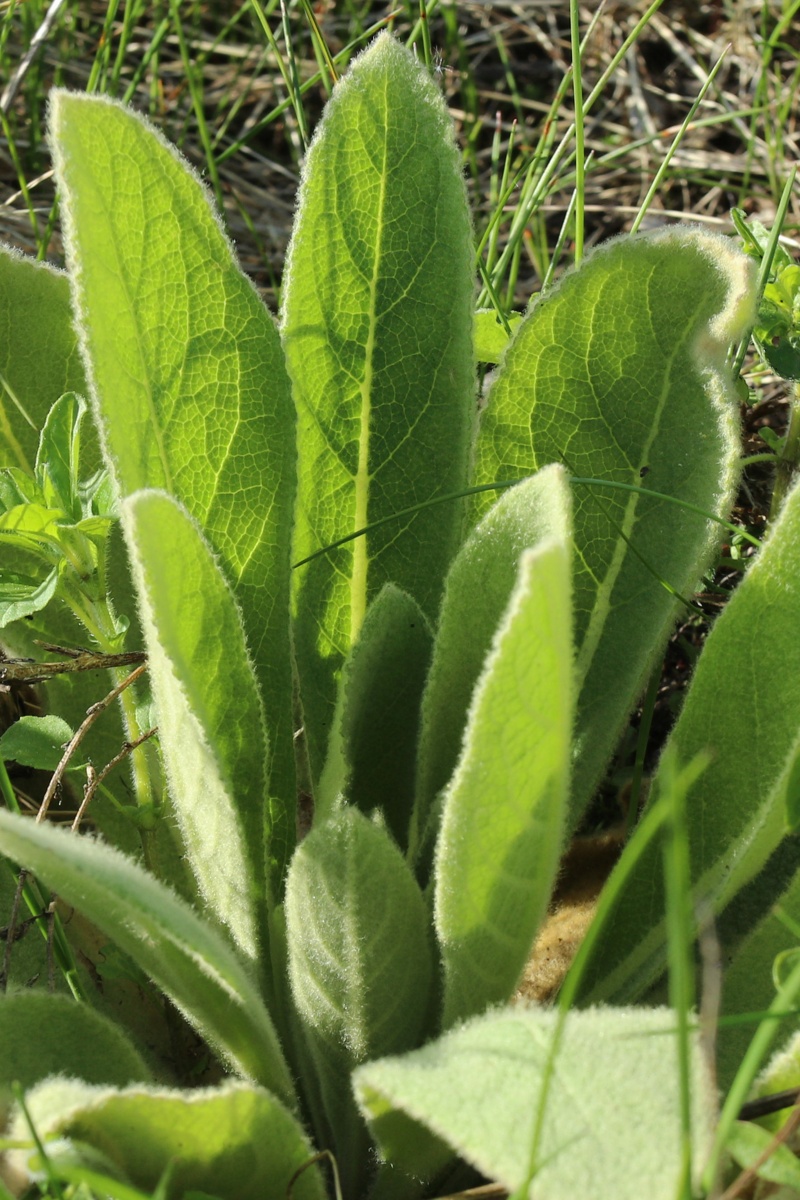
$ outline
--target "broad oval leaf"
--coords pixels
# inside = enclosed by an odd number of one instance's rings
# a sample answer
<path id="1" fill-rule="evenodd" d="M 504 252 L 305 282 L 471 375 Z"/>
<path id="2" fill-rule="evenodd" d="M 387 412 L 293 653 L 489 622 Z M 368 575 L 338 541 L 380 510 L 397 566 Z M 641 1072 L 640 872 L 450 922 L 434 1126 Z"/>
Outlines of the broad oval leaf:
<path id="1" fill-rule="evenodd" d="M 726 518 L 734 495 L 740 450 L 734 385 L 724 359 L 728 348 L 753 323 L 754 265 L 727 240 L 697 230 L 672 230 L 614 241 L 598 249 L 533 306 L 506 351 L 477 436 L 475 484 L 524 476 L 549 462 L 563 462 L 572 474 L 646 491 L 576 484 L 574 518 L 576 554 L 574 591 L 578 699 L 572 809 L 575 822 L 596 786 L 630 712 L 662 650 L 677 611 L 677 596 L 693 589 L 719 538 L 716 525 L 660 496 L 688 502 L 709 513 Z M 476 499 L 476 516 L 489 501 Z"/>
<path id="2" fill-rule="evenodd" d="M 0 1093 L 16 1081 L 26 1089 L 48 1076 L 62 1074 L 96 1084 L 102 1083 L 123 1086 L 128 1083 L 151 1081 L 152 1073 L 122 1029 L 87 1005 L 67 997 L 28 989 L 0 997 Z"/>
<path id="3" fill-rule="evenodd" d="M 475 411 L 472 345 L 473 251 L 467 202 L 451 122 L 438 87 L 410 53 L 389 35 L 381 35 L 338 83 L 306 159 L 285 279 L 282 330 L 298 415 L 299 485 L 294 551 L 296 561 L 357 530 L 436 496 L 459 492 L 466 485 Z M 314 779 L 318 779 L 333 718 L 339 670 L 360 629 L 368 604 L 388 581 L 408 592 L 432 621 L 439 601 L 444 575 L 461 535 L 462 503 L 455 501 L 394 520 L 297 570 L 294 595 L 295 639 L 306 733 Z"/>
<path id="4" fill-rule="evenodd" d="M 273 846 L 284 843 L 275 873 L 279 879 L 293 846 L 295 797 L 289 631 L 289 564 L 295 481 L 295 418 L 277 327 L 235 259 L 205 190 L 184 160 L 144 118 L 105 98 L 56 91 L 50 94 L 50 125 L 76 313 L 95 417 L 101 430 L 107 457 L 122 496 L 147 488 L 165 489 L 188 508 L 216 553 L 242 611 L 247 639 L 263 694 L 272 748 L 271 789 L 275 797 Z"/>
<path id="5" fill-rule="evenodd" d="M 546 539 L 538 548 L 524 551 L 519 564 L 518 580 L 472 699 L 461 758 L 445 794 L 435 865 L 435 923 L 444 961 L 444 1028 L 483 1011 L 490 1004 L 509 999 L 523 971 L 541 921 L 546 912 L 561 853 L 569 789 L 572 719 L 571 564 L 569 543 Z"/>
<path id="6" fill-rule="evenodd" d="M 688 793 L 686 810 L 690 846 L 693 901 L 718 914 L 759 870 L 787 832 L 786 795 L 795 775 L 800 746 L 800 591 L 795 582 L 800 576 L 800 489 L 794 488 L 762 548 L 709 635 L 670 743 L 681 762 L 689 762 L 698 752 L 711 751 L 712 761 Z M 613 999 L 619 1001 L 639 994 L 664 968 L 666 936 L 664 888 L 657 844 L 645 851 L 619 896 L 612 916 L 594 949 L 580 988 L 585 1000 Z M 653 801 L 657 798 L 661 781 L 658 773 L 652 784 Z M 746 703 L 736 681 L 746 681 Z M 743 770 L 742 754 L 746 749 L 747 761 Z"/>
<path id="7" fill-rule="evenodd" d="M 530 1200 L 675 1200 L 683 1168 L 680 1082 L 673 1010 L 665 1009 L 599 1009 L 568 1014 L 550 1085 L 534 1175 L 531 1179 L 534 1129 L 558 1012 L 519 1008 L 492 1013 L 470 1022 L 410 1055 L 366 1064 L 354 1073 L 355 1092 L 385 1157 L 410 1162 L 421 1130 L 434 1132 L 489 1179 L 502 1183 L 512 1194 L 523 1188 Z M 697 1034 L 691 1039 L 692 1144 L 696 1182 L 712 1142 L 715 1106 L 714 1088 L 701 1054 Z"/>
<path id="8" fill-rule="evenodd" d="M 240 949 L 255 963 L 259 953 L 258 922 L 266 896 L 264 842 L 268 798 L 266 783 L 267 745 L 262 703 L 245 642 L 241 616 L 237 604 L 201 531 L 183 507 L 163 492 L 143 491 L 123 500 L 123 517 L 140 604 L 140 616 L 147 647 L 149 674 L 157 711 L 159 736 L 172 798 L 189 860 L 200 890 L 214 915 L 227 926 Z"/>
<path id="9" fill-rule="evenodd" d="M 249 974 L 225 940 L 172 891 L 119 852 L 107 845 L 0 810 L 0 851 L 41 878 L 62 900 L 78 909 L 152 977 L 190 1021 L 238 1073 L 270 1089 L 293 1109 L 295 1105 L 294 1088 L 271 1021 Z"/>
<path id="10" fill-rule="evenodd" d="M 170 1166 L 170 1195 L 182 1196 L 199 1190 L 222 1200 L 284 1200 L 289 1192 L 299 1200 L 324 1200 L 325 1192 L 317 1166 L 311 1165 L 295 1179 L 297 1171 L 312 1158 L 314 1151 L 298 1121 L 277 1099 L 264 1089 L 231 1080 L 220 1087 L 178 1091 L 156 1086 L 130 1086 L 122 1090 L 87 1086 L 65 1078 L 45 1081 L 26 1097 L 27 1108 L 40 1135 L 73 1140 L 69 1161 L 80 1163 L 87 1146 L 100 1153 L 137 1187 L 153 1193 Z M 11 1128 L 14 1140 L 29 1141 L 29 1127 L 20 1113 Z M 24 1167 L 31 1152 L 15 1151 L 11 1164 Z M 51 1151 L 58 1160 L 57 1145 Z"/>
<path id="11" fill-rule="evenodd" d="M 295 853 L 287 879 L 286 913 L 290 978 L 296 1007 L 318 1076 L 321 1095 L 347 1192 L 366 1166 L 368 1139 L 352 1099 L 350 1072 L 355 1065 L 377 1055 L 402 1051 L 419 1043 L 428 1022 L 432 978 L 431 943 L 426 905 L 408 866 L 386 831 L 352 807 L 313 829 Z"/>

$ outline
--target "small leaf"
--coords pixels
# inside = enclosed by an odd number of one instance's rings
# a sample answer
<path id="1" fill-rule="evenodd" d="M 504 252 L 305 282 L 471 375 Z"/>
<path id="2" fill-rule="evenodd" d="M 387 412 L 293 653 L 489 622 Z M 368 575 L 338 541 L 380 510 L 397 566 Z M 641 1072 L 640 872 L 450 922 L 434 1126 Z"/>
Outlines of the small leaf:
<path id="1" fill-rule="evenodd" d="M 545 1070 L 558 1012 L 520 1008 L 492 1013 L 470 1022 L 417 1052 L 360 1066 L 353 1076 L 356 1096 L 386 1157 L 413 1158 L 414 1122 L 433 1131 L 489 1180 L 496 1180 L 513 1193 L 524 1188 L 530 1200 L 675 1200 L 683 1166 L 680 1091 L 674 1012 L 667 1009 L 602 1009 L 569 1013 L 547 1093 L 547 1105 L 532 1180 L 531 1154 Z M 698 1177 L 712 1142 L 715 1108 L 713 1087 L 703 1060 L 696 1034 L 691 1042 L 692 1140 L 694 1176 Z"/>
<path id="2" fill-rule="evenodd" d="M 299 1123 L 276 1098 L 263 1089 L 230 1081 L 220 1087 L 181 1091 L 154 1087 L 130 1086 L 120 1091 L 59 1079 L 43 1083 L 25 1098 L 34 1125 L 42 1137 L 74 1139 L 71 1151 L 80 1162 L 86 1146 L 100 1152 L 136 1186 L 151 1193 L 170 1167 L 170 1195 L 185 1196 L 188 1189 L 200 1188 L 223 1200 L 286 1200 L 290 1184 L 299 1168 L 309 1161 L 314 1153 Z M 325 1193 L 318 1168 L 312 1165 L 294 1180 L 291 1193 L 298 1200 L 324 1200 Z M 18 1114 L 12 1127 L 11 1138 L 28 1141 L 30 1134 L 23 1116 Z M 28 1152 L 15 1151 L 12 1161 L 15 1165 L 28 1158 Z M 52 1148 L 57 1161 L 58 1146 Z"/>
<path id="3" fill-rule="evenodd" d="M 56 594 L 59 581 L 59 568 L 53 568 L 41 582 L 21 579 L 4 571 L 0 584 L 0 629 L 46 608 Z"/>
<path id="4" fill-rule="evenodd" d="M 58 399 L 49 412 L 41 434 L 35 467 L 35 475 L 45 503 L 50 507 L 62 509 L 71 520 L 78 521 L 82 516 L 78 496 L 78 479 L 80 436 L 80 428 L 85 410 L 84 402 L 72 392 Z"/>
<path id="5" fill-rule="evenodd" d="M 341 794 L 366 813 L 379 809 L 399 846 L 405 850 L 414 793 L 415 759 L 419 725 L 420 702 L 430 661 L 432 637 L 426 617 L 412 598 L 391 584 L 387 584 L 368 608 L 360 634 L 344 666 L 336 718 L 330 742 L 329 756 L 315 798 L 315 821 L 329 815 Z"/>
<path id="6" fill-rule="evenodd" d="M 744 1171 L 759 1162 L 756 1173 L 759 1178 L 793 1189 L 794 1193 L 800 1192 L 800 1159 L 785 1145 L 776 1145 L 766 1161 L 760 1161 L 764 1153 L 774 1140 L 774 1133 L 751 1122 L 735 1122 L 727 1141 L 727 1148 L 733 1158 Z"/>
<path id="7" fill-rule="evenodd" d="M 345 1178 L 345 1194 L 355 1188 L 367 1156 L 366 1134 L 351 1097 L 350 1072 L 355 1065 L 377 1055 L 402 1051 L 418 1043 L 426 1026 L 432 975 L 431 950 L 426 906 L 406 862 L 384 830 L 350 807 L 326 823 L 314 828 L 295 853 L 287 880 L 286 913 L 291 984 L 300 1021 L 317 1070 L 326 1115 L 334 1132 L 336 1153 Z"/>
<path id="8" fill-rule="evenodd" d="M 466 486 L 475 415 L 472 321 L 474 256 L 466 194 L 451 121 L 440 91 L 423 65 L 391 36 L 384 33 L 357 59 L 335 89 L 306 158 L 285 277 L 282 332 L 298 415 L 299 486 L 294 549 L 295 561 L 344 536 L 417 503 L 461 490 Z M 368 605 L 387 582 L 397 585 L 417 602 L 430 621 L 436 617 L 445 572 L 461 536 L 463 505 L 456 499 L 388 523 L 297 570 L 294 582 L 295 644 L 307 742 L 314 782 L 320 777 L 334 715 L 340 670 L 360 631 Z"/>
<path id="9" fill-rule="evenodd" d="M 125 856 L 107 845 L 0 810 L 0 852 L 31 870 L 66 902 L 81 911 L 148 973 L 192 1023 L 240 1074 L 269 1088 L 293 1109 L 295 1103 L 293 1086 L 269 1016 L 247 971 L 233 954 L 227 942 L 174 893 Z"/>
<path id="10" fill-rule="evenodd" d="M 23 716 L 8 728 L 0 737 L 0 754 L 6 760 L 13 760 L 22 766 L 54 771 L 61 759 L 65 748 L 72 738 L 73 731 L 64 719 L 51 715 L 41 717 Z M 78 769 L 75 763 L 71 762 L 70 769 Z"/>
<path id="11" fill-rule="evenodd" d="M 634 491 L 577 484 L 574 497 L 577 719 L 575 769 L 571 804 L 573 825 L 593 793 L 672 628 L 681 595 L 689 594 L 711 559 L 720 536 L 716 524 L 648 492 L 657 492 L 726 519 L 733 501 L 740 459 L 738 404 L 726 360 L 727 348 L 752 325 L 755 264 L 725 239 L 696 230 L 670 230 L 614 241 L 595 251 L 532 306 L 509 347 L 488 398 L 477 441 L 474 483 L 481 484 L 526 476 L 548 463 L 563 462 L 573 475 L 622 484 Z M 475 518 L 490 504 L 484 495 L 475 499 Z"/>
<path id="12" fill-rule="evenodd" d="M 229 928 L 238 945 L 253 962 L 258 957 L 257 907 L 265 898 L 266 735 L 262 706 L 236 602 L 200 530 L 181 506 L 163 492 L 138 492 L 122 502 L 123 518 L 141 610 L 160 737 L 170 789 L 189 859 L 202 895 L 214 913 Z"/>
<path id="13" fill-rule="evenodd" d="M 540 923 L 546 912 L 562 849 L 568 798 L 573 710 L 569 543 L 548 540 L 521 555 L 517 584 L 474 693 L 460 761 L 446 791 L 435 865 L 435 924 L 442 951 L 445 979 L 443 1028 L 482 1011 L 490 1004 L 509 999 L 525 967 Z"/>
<path id="14" fill-rule="evenodd" d="M 498 363 L 522 319 L 522 313 L 510 313 L 506 319 L 511 331 L 507 332 L 494 309 L 478 309 L 474 315 L 474 357 L 478 363 Z"/>

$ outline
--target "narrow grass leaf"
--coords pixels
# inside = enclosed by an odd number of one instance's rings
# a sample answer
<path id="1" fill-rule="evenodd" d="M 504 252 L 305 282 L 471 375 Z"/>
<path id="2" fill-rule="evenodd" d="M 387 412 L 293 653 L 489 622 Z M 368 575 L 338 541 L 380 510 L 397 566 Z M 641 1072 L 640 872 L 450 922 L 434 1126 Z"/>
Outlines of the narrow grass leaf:
<path id="1" fill-rule="evenodd" d="M 361 632 L 345 663 L 329 753 L 315 799 L 315 820 L 326 818 L 342 795 L 366 814 L 378 809 L 401 849 L 406 849 L 415 787 L 415 764 L 421 699 L 430 662 L 433 637 L 425 614 L 408 594 L 388 583 L 368 608 Z"/>
<path id="2" fill-rule="evenodd" d="M 40 1136 L 70 1139 L 70 1163 L 84 1159 L 89 1167 L 93 1165 L 92 1152 L 99 1152 L 134 1185 L 151 1193 L 170 1167 L 170 1195 L 181 1196 L 199 1192 L 224 1200 L 285 1200 L 296 1171 L 311 1159 L 314 1150 L 299 1123 L 279 1100 L 264 1089 L 232 1080 L 219 1087 L 182 1090 L 134 1085 L 118 1091 L 62 1078 L 45 1082 L 26 1097 L 26 1105 Z M 325 1192 L 318 1167 L 310 1166 L 292 1184 L 292 1195 L 299 1200 L 324 1200 Z M 11 1137 L 27 1140 L 28 1132 L 19 1113 L 11 1129 Z M 16 1164 L 28 1158 L 27 1152 L 15 1151 L 11 1161 Z M 58 1146 L 51 1151 L 58 1160 Z"/>
<path id="3" fill-rule="evenodd" d="M 548 904 L 562 848 L 568 797 L 572 724 L 571 562 L 569 542 L 546 540 L 521 556 L 517 583 L 472 699 L 461 758 L 445 795 L 435 866 L 435 923 L 444 961 L 444 1028 L 484 1010 L 488 1004 L 508 1000 L 521 975 Z"/>
<path id="4" fill-rule="evenodd" d="M 78 909 L 138 964 L 160 986 L 194 1026 L 238 1073 L 270 1089 L 293 1109 L 295 1105 L 293 1085 L 270 1018 L 249 975 L 226 941 L 170 890 L 129 859 L 109 846 L 0 810 L 0 852 L 34 872 L 68 904 Z"/>
<path id="5" fill-rule="evenodd" d="M 156 706 L 160 741 L 171 794 L 189 861 L 202 895 L 214 916 L 226 925 L 239 948 L 254 963 L 259 955 L 258 919 L 266 896 L 265 811 L 268 800 L 266 783 L 267 743 L 261 698 L 245 644 L 241 616 L 232 593 L 203 535 L 184 508 L 164 492 L 142 491 L 123 500 L 123 514 L 147 650 L 149 675 Z"/>
<path id="6" fill-rule="evenodd" d="M 765 1129 L 752 1122 L 735 1122 L 727 1140 L 727 1150 L 744 1171 L 760 1160 L 756 1173 L 759 1178 L 791 1189 L 790 1194 L 800 1194 L 800 1161 L 787 1145 L 776 1145 L 765 1161 L 760 1161 L 775 1137 L 773 1130 Z"/>
<path id="7" fill-rule="evenodd" d="M 749 327 L 752 319 L 753 265 L 725 239 L 693 230 L 669 231 L 615 241 L 601 248 L 534 305 L 505 354 L 478 433 L 475 484 L 529 474 L 549 462 L 564 462 L 574 474 L 650 487 L 725 518 L 731 505 L 738 471 L 739 444 L 733 381 L 725 364 L 726 347 Z M 572 810 L 576 821 L 597 784 L 630 711 L 646 683 L 674 620 L 678 593 L 690 592 L 713 552 L 719 533 L 712 523 L 645 494 L 583 488 L 575 497 L 575 597 L 578 701 Z M 486 499 L 475 501 L 476 516 L 485 509 Z"/>
<path id="8" fill-rule="evenodd" d="M 299 485 L 294 561 L 386 516 L 466 486 L 474 423 L 474 364 L 472 352 L 473 254 L 467 201 L 449 115 L 440 92 L 424 67 L 389 35 L 381 35 L 336 86 L 306 160 L 285 278 L 282 330 L 298 415 Z M 313 776 L 319 778 L 334 713 L 339 672 L 360 630 L 368 604 L 388 581 L 412 595 L 430 621 L 434 619 L 447 567 L 460 539 L 464 508 L 457 501 L 381 527 L 296 571 L 294 598 L 295 642 L 306 733 Z"/>
<path id="9" fill-rule="evenodd" d="M 800 575 L 800 489 L 793 490 L 764 545 L 709 636 L 669 745 L 684 764 L 705 750 L 712 756 L 710 765 L 689 790 L 686 802 L 693 903 L 703 903 L 718 915 L 744 885 L 756 875 L 787 832 L 786 799 L 800 753 L 800 646 L 796 632 L 800 624 L 800 592 L 793 583 Z M 664 968 L 665 906 L 663 880 L 657 866 L 658 849 L 652 846 L 645 851 L 619 895 L 614 911 L 594 950 L 580 993 L 585 1000 L 624 1000 L 640 993 Z M 660 771 L 653 781 L 653 797 L 657 797 L 663 784 Z"/>
<path id="10" fill-rule="evenodd" d="M 25 257 L 0 244 L 0 467 L 15 466 L 31 472 L 35 459 L 40 433 L 52 404 L 67 390 L 86 394 L 85 377 L 72 321 L 69 280 L 64 273 Z"/>
<path id="11" fill-rule="evenodd" d="M 272 749 L 271 780 L 277 841 L 284 839 L 282 863 L 288 860 L 294 836 L 294 774 L 289 619 L 289 556 L 295 481 L 295 421 L 277 327 L 235 260 L 206 191 L 174 149 L 142 118 L 109 100 L 57 91 L 50 95 L 50 130 L 64 218 L 66 249 L 94 413 L 122 496 L 144 488 L 165 489 L 187 507 L 217 555 L 242 611 L 247 640 L 264 698 Z"/>
<path id="12" fill-rule="evenodd" d="M 517 581 L 521 553 L 547 537 L 563 540 L 569 538 L 571 497 L 564 468 L 554 464 L 503 494 L 465 540 L 448 573 L 435 640 L 433 658 L 423 701 L 412 846 L 416 853 L 423 846 L 434 800 L 452 776 L 462 749 L 468 710 L 477 683 Z"/>
<path id="13" fill-rule="evenodd" d="M 351 807 L 312 831 L 297 849 L 287 878 L 286 907 L 290 978 L 297 1011 L 317 1070 L 322 1097 L 347 1191 L 356 1186 L 368 1156 L 366 1130 L 353 1102 L 350 1080 L 351 1069 L 367 1059 L 417 1046 L 428 1021 L 433 959 L 426 906 L 409 867 L 385 830 Z"/>
<path id="14" fill-rule="evenodd" d="M 525 1187 L 529 1200 L 607 1200 L 674 1200 L 681 1170 L 681 1127 L 674 1016 L 670 1009 L 599 1009 L 569 1014 L 550 1092 L 536 1174 L 530 1182 L 530 1148 L 545 1064 L 557 1016 L 556 1012 L 519 1007 L 475 1019 L 412 1054 L 365 1064 L 354 1075 L 355 1092 L 383 1154 L 390 1159 L 407 1155 L 416 1124 L 444 1139 L 485 1177 L 500 1183 L 512 1193 Z M 713 1130 L 712 1086 L 695 1037 L 691 1049 L 693 1138 L 700 1164 L 709 1148 Z"/>

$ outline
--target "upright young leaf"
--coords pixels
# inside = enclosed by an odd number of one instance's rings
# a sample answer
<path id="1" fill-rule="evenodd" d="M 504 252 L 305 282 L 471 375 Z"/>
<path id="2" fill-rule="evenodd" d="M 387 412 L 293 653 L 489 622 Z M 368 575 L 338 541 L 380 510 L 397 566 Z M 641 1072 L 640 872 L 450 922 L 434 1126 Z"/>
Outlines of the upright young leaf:
<path id="1" fill-rule="evenodd" d="M 13 466 L 32 471 L 41 430 L 52 404 L 67 390 L 86 394 L 85 378 L 72 322 L 69 281 L 66 275 L 43 263 L 36 262 L 0 245 L 0 468 Z"/>
<path id="2" fill-rule="evenodd" d="M 287 880 L 286 909 L 290 975 L 296 1007 L 318 1075 L 322 1100 L 334 1138 L 345 1194 L 359 1194 L 368 1157 L 366 1131 L 352 1099 L 350 1072 L 355 1065 L 378 1055 L 406 1050 L 419 1042 L 428 1020 L 432 965 L 427 913 L 423 898 L 399 850 L 383 829 L 351 807 L 312 831 L 295 853 Z"/>
<path id="3" fill-rule="evenodd" d="M 789 496 L 765 544 L 714 627 L 706 643 L 670 743 L 683 764 L 700 752 L 711 751 L 712 761 L 687 794 L 693 900 L 718 914 L 747 882 L 755 876 L 787 831 L 786 800 L 800 756 L 800 590 L 793 584 L 800 576 L 800 488 Z M 581 990 L 585 1000 L 623 999 L 639 994 L 664 967 L 665 904 L 659 845 L 654 844 L 640 857 L 594 950 Z M 658 773 L 651 788 L 654 799 L 658 796 L 660 781 Z"/>
<path id="4" fill-rule="evenodd" d="M 202 894 L 215 917 L 225 923 L 240 948 L 253 963 L 259 956 L 259 918 L 266 895 L 264 847 L 267 745 L 261 699 L 245 644 L 240 612 L 206 541 L 185 510 L 165 492 L 137 492 L 122 503 L 148 656 L 149 674 L 156 704 L 159 736 L 172 797 L 190 862 Z"/>
<path id="5" fill-rule="evenodd" d="M 525 1187 L 530 1200 L 675 1200 L 683 1169 L 680 1088 L 674 1014 L 671 1009 L 597 1009 L 569 1014 L 547 1093 L 547 1103 L 537 1156 L 531 1164 L 534 1134 L 557 1012 L 517 1007 L 476 1019 L 412 1054 L 365 1064 L 354 1073 L 355 1092 L 386 1158 L 412 1162 L 420 1128 L 433 1131 L 489 1179 L 503 1184 L 511 1194 Z M 698 1181 L 713 1135 L 715 1096 L 696 1033 L 691 1037 L 691 1126 L 694 1181 Z"/>
<path id="6" fill-rule="evenodd" d="M 434 798 L 450 780 L 461 752 L 468 709 L 477 683 L 517 581 L 521 553 L 549 536 L 564 541 L 570 537 L 571 496 L 564 467 L 553 465 L 504 493 L 465 540 L 448 573 L 435 640 L 433 658 L 423 700 L 412 845 L 415 852 L 422 846 Z"/>
<path id="7" fill-rule="evenodd" d="M 518 330 L 505 355 L 482 422 L 477 445 L 475 484 L 527 475 L 548 462 L 563 462 L 576 477 L 593 477 L 646 492 L 576 485 L 574 522 L 576 552 L 574 585 L 578 697 L 573 813 L 575 820 L 588 801 L 616 744 L 618 736 L 665 643 L 679 603 L 674 594 L 690 592 L 709 560 L 719 534 L 714 524 L 646 491 L 674 497 L 724 518 L 732 502 L 740 454 L 733 383 L 725 363 L 726 348 L 746 331 L 753 318 L 753 264 L 725 239 L 696 230 L 669 231 L 615 241 L 597 250 L 535 305 Z M 477 499 L 476 515 L 489 501 Z"/>
<path id="8" fill-rule="evenodd" d="M 225 940 L 174 893 L 131 860 L 107 845 L 0 810 L 0 852 L 34 872 L 68 904 L 78 909 L 150 975 L 188 1019 L 239 1074 L 265 1086 L 294 1110 L 296 1103 L 293 1085 L 270 1017 L 249 974 Z"/>
<path id="9" fill-rule="evenodd" d="M 119 1092 L 106 1087 L 89 1087 L 74 1080 L 58 1079 L 44 1082 L 27 1097 L 27 1107 L 39 1135 L 71 1139 L 70 1162 L 93 1164 L 87 1148 L 100 1153 L 135 1186 L 154 1193 L 170 1167 L 170 1195 L 212 1195 L 220 1200 L 285 1200 L 288 1191 L 299 1200 L 323 1200 L 325 1194 L 319 1169 L 309 1162 L 314 1151 L 299 1123 L 273 1095 L 263 1089 L 232 1080 L 217 1088 L 178 1090 L 156 1087 L 130 1086 Z M 24 1117 L 18 1113 L 12 1128 L 14 1140 L 26 1142 L 30 1136 Z M 31 1151 L 16 1151 L 11 1164 L 24 1165 Z M 305 1163 L 310 1165 L 295 1179 L 295 1174 Z M 51 1151 L 58 1160 L 58 1145 Z"/>
<path id="10" fill-rule="evenodd" d="M 435 922 L 444 964 L 444 1028 L 484 1010 L 489 1004 L 508 1000 L 521 976 L 540 923 L 546 912 L 561 852 L 568 796 L 572 721 L 571 563 L 569 542 L 548 540 L 522 554 L 516 586 L 473 695 L 460 761 L 445 794 L 435 867 Z"/>
<path id="11" fill-rule="evenodd" d="M 459 491 L 466 483 L 474 419 L 474 369 L 472 350 L 473 248 L 465 191 L 448 113 L 440 93 L 422 65 L 386 33 L 357 60 L 335 90 L 307 157 L 287 266 L 282 330 L 298 415 L 299 479 L 295 558 L 301 558 L 350 533 L 430 498 Z M 368 603 L 390 581 L 414 597 L 430 620 L 435 617 L 445 571 L 459 541 L 463 508 L 457 501 L 393 521 L 299 569 L 294 593 L 295 641 L 306 730 L 313 776 L 318 778 L 333 717 L 339 670 L 361 627 Z"/>
<path id="12" fill-rule="evenodd" d="M 278 334 L 274 322 L 237 264 L 205 189 L 172 147 L 140 117 L 107 99 L 57 91 L 51 95 L 50 125 L 76 311 L 93 404 L 107 456 L 123 496 L 147 487 L 163 489 L 185 504 L 217 554 L 242 611 L 247 641 L 262 689 L 272 745 L 271 792 L 281 801 L 274 814 L 287 860 L 294 834 L 294 773 L 289 622 L 290 541 L 295 482 L 295 418 Z"/>
<path id="13" fill-rule="evenodd" d="M 367 814 L 379 808 L 399 847 L 406 849 L 413 798 L 420 702 L 430 661 L 432 637 L 428 621 L 412 597 L 388 583 L 368 608 L 361 632 L 345 664 L 328 757 L 315 798 L 315 819 L 325 819 L 341 794 Z"/>

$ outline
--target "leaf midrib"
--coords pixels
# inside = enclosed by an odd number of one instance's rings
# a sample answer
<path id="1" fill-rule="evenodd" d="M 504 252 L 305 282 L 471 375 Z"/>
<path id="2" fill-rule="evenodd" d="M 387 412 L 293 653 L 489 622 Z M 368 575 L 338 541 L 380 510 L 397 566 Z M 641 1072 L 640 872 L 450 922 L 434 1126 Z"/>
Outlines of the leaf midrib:
<path id="1" fill-rule="evenodd" d="M 365 528 L 369 522 L 369 487 L 371 479 L 369 467 L 371 400 L 374 375 L 373 361 L 376 345 L 375 332 L 376 326 L 377 290 L 382 258 L 383 221 L 386 198 L 388 131 L 384 131 L 373 267 L 369 288 L 368 335 L 365 347 L 364 373 L 360 387 L 361 401 L 358 461 L 355 483 L 355 502 L 353 532 Z M 350 645 L 355 643 L 365 616 L 367 596 L 368 554 L 367 536 L 355 539 L 350 587 Z M 384 84 L 384 122 L 388 122 L 388 110 L 386 88 Z"/>

